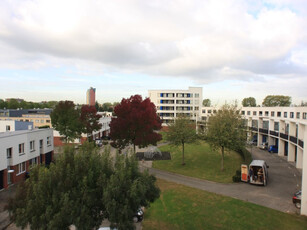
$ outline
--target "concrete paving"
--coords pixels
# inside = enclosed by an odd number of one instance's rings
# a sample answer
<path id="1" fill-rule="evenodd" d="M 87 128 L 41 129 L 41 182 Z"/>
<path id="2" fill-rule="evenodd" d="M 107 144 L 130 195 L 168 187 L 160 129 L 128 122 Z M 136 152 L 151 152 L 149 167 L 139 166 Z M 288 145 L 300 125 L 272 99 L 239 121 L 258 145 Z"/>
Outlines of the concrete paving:
<path id="1" fill-rule="evenodd" d="M 188 186 L 215 193 L 254 203 L 260 205 L 288 213 L 299 213 L 299 210 L 295 208 L 292 202 L 292 196 L 294 192 L 300 189 L 301 185 L 301 172 L 292 164 L 286 161 L 286 159 L 279 157 L 275 154 L 268 153 L 267 151 L 258 149 L 257 147 L 252 147 L 252 153 L 253 159 L 265 160 L 269 166 L 269 180 L 267 186 L 262 186 L 252 185 L 244 182 L 229 184 L 218 183 L 194 178 L 151 168 L 141 162 L 140 166 L 143 170 L 147 169 L 158 178 L 159 178 Z"/>

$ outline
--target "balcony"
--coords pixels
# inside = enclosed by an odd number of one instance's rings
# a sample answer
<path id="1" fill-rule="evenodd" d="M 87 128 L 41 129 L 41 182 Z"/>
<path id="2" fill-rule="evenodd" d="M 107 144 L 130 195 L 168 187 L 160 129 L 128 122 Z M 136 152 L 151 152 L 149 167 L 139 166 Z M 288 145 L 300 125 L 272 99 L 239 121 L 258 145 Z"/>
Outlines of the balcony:
<path id="1" fill-rule="evenodd" d="M 280 132 L 280 137 L 287 140 L 289 139 L 289 136 L 287 134 L 281 133 Z"/>
<path id="2" fill-rule="evenodd" d="M 303 141 L 299 139 L 298 141 L 298 145 L 302 148 L 304 148 L 304 142 Z"/>
<path id="3" fill-rule="evenodd" d="M 250 128 L 254 131 L 258 131 L 258 128 L 254 127 Z"/>
<path id="4" fill-rule="evenodd" d="M 268 130 L 267 129 L 259 128 L 259 132 L 263 133 L 264 134 L 268 134 Z"/>
<path id="5" fill-rule="evenodd" d="M 296 137 L 290 136 L 290 140 L 292 143 L 297 144 L 298 139 Z"/>
<path id="6" fill-rule="evenodd" d="M 270 130 L 270 135 L 272 135 L 278 137 L 278 132 Z"/>

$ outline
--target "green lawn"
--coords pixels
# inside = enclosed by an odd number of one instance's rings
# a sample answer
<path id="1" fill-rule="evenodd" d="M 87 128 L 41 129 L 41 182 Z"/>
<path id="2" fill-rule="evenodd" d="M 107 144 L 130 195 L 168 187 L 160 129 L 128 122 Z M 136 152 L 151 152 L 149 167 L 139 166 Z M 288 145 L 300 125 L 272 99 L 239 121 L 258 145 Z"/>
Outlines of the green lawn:
<path id="1" fill-rule="evenodd" d="M 152 204 L 150 208 L 145 211 L 145 217 L 143 223 L 143 230 L 157 230 L 196 229 L 283 229 L 287 230 L 292 229 L 307 229 L 307 218 L 302 216 L 288 214 L 250 203 L 219 195 L 162 180 L 158 180 L 157 183 L 161 190 L 161 195 L 159 199 Z"/>
<path id="2" fill-rule="evenodd" d="M 155 168 L 189 176 L 212 181 L 228 183 L 232 182 L 232 176 L 235 175 L 236 170 L 240 169 L 241 164 L 243 161 L 240 155 L 233 151 L 227 152 L 225 153 L 224 162 L 224 172 L 221 171 L 221 154 L 212 150 L 207 143 L 203 141 L 198 144 L 191 144 L 185 145 L 185 161 L 186 165 L 182 166 L 182 152 L 181 147 L 172 147 L 168 145 L 158 148 L 162 151 L 167 151 L 171 152 L 172 159 L 169 161 L 153 161 L 153 167 Z"/>

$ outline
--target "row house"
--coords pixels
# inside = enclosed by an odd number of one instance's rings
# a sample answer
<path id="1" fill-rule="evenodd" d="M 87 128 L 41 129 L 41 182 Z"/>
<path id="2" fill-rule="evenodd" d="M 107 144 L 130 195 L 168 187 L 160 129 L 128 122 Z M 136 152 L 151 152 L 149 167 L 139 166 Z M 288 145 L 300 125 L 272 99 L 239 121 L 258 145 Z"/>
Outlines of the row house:
<path id="1" fill-rule="evenodd" d="M 28 130 L 24 130 L 1 132 L 0 135 L 0 189 L 6 188 L 10 185 L 18 182 L 25 179 L 26 173 L 30 171 L 31 167 L 37 164 L 41 164 L 48 165 L 52 162 L 53 158 L 54 151 L 53 142 L 53 129 L 32 129 Z"/>

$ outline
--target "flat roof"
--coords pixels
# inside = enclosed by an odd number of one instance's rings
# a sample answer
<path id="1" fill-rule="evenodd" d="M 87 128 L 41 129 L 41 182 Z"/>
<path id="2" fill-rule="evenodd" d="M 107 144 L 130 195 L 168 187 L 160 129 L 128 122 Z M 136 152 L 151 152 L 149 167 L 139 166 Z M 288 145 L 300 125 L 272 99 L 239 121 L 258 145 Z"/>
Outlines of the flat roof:
<path id="1" fill-rule="evenodd" d="M 40 129 L 24 130 L 12 131 L 4 132 L 0 132 L 0 138 L 8 137 L 13 136 L 25 134 L 30 133 L 39 132 L 47 130 L 54 130 L 51 128 L 46 128 L 44 129 Z"/>

